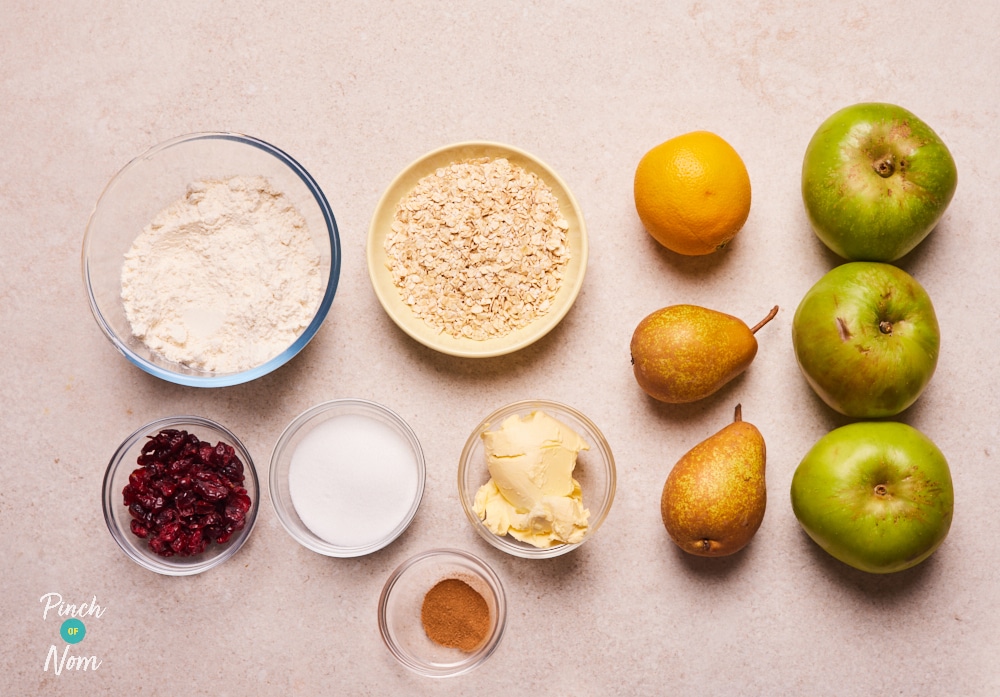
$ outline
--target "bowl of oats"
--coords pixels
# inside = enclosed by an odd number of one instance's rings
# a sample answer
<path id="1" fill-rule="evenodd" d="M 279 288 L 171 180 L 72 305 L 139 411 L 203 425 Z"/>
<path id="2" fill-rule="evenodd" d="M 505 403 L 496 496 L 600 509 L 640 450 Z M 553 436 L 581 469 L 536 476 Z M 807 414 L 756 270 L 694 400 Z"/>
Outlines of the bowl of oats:
<path id="1" fill-rule="evenodd" d="M 483 140 L 452 144 L 428 153 L 407 166 L 386 189 L 373 214 L 367 239 L 367 261 L 373 288 L 388 316 L 411 338 L 439 352 L 460 357 L 489 357 L 507 354 L 532 344 L 552 330 L 569 311 L 582 286 L 588 259 L 587 232 L 579 206 L 566 184 L 549 166 L 531 154 L 508 145 Z"/>

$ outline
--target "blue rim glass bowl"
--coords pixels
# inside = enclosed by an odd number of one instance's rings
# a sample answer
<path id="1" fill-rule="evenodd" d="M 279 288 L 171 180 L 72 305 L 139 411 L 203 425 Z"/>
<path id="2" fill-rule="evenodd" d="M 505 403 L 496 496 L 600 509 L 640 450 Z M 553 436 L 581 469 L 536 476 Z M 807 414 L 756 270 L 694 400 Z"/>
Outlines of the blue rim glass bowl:
<path id="1" fill-rule="evenodd" d="M 317 333 L 332 304 L 340 275 L 341 254 L 338 227 L 325 195 L 309 173 L 297 162 L 281 150 L 259 139 L 236 133 L 208 132 L 185 135 L 160 143 L 127 164 L 111 179 L 99 198 L 87 226 L 82 249 L 82 272 L 94 317 L 107 338 L 128 361 L 148 373 L 173 383 L 197 387 L 224 387 L 248 382 L 274 371 L 297 355 Z M 223 373 L 194 369 L 162 358 L 133 336 L 121 299 L 121 271 L 125 254 L 137 236 L 161 210 L 182 197 L 190 184 L 201 179 L 261 175 L 290 199 L 305 220 L 320 253 L 325 287 L 322 299 L 309 325 L 284 351 L 262 364 L 243 371 Z"/>

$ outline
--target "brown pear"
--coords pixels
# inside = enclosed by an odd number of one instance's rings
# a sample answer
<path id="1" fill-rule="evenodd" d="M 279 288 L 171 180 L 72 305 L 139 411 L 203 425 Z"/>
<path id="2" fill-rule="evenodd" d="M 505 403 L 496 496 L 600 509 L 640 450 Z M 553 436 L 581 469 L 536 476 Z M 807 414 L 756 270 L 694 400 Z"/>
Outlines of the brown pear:
<path id="1" fill-rule="evenodd" d="M 634 374 L 639 386 L 653 398 L 666 403 L 689 403 L 711 395 L 748 368 L 755 357 L 758 349 L 755 333 L 775 316 L 778 310 L 776 305 L 765 318 L 752 328 L 736 317 L 717 311 L 693 305 L 674 305 L 655 311 L 642 320 L 633 333 L 630 348 Z"/>
<path id="2" fill-rule="evenodd" d="M 766 508 L 765 463 L 766 457 L 764 440 L 758 429 L 749 423 L 742 421 L 741 406 L 737 404 L 733 422 L 691 449 L 676 463 L 666 480 L 661 497 L 661 513 L 664 524 L 671 538 L 681 549 L 694 555 L 714 557 L 732 554 L 745 547 L 761 525 Z"/>

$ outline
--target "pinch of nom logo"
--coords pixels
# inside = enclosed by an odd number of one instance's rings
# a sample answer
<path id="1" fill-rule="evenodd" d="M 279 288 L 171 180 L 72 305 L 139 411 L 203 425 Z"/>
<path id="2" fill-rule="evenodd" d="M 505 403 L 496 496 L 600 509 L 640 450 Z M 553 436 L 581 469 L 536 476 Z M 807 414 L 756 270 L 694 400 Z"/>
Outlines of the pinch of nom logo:
<path id="1" fill-rule="evenodd" d="M 91 601 L 80 604 L 66 603 L 60 593 L 52 592 L 42 595 L 39 602 L 44 604 L 42 620 L 60 619 L 59 636 L 65 644 L 61 654 L 55 643 L 51 645 L 47 653 L 43 670 L 48 672 L 51 667 L 55 675 L 61 675 L 63 670 L 84 671 L 96 671 L 102 663 L 96 655 L 86 656 L 69 653 L 71 648 L 80 643 L 86 637 L 87 629 L 82 619 L 100 619 L 108 608 L 99 606 L 95 595 Z"/>

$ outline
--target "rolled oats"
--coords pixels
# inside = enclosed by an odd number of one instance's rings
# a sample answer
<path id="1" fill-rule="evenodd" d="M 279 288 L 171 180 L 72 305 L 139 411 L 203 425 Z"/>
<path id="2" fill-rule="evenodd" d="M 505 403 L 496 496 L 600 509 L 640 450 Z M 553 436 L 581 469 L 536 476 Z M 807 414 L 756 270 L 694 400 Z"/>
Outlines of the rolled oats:
<path id="1" fill-rule="evenodd" d="M 561 286 L 570 254 L 567 236 L 569 225 L 560 212 L 557 199 L 543 180 L 504 158 L 478 158 L 445 166 L 419 180 L 415 188 L 400 201 L 384 244 L 388 257 L 387 266 L 404 302 L 423 320 L 452 336 L 482 340 L 502 336 L 526 325 L 549 310 Z"/>

